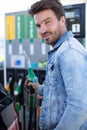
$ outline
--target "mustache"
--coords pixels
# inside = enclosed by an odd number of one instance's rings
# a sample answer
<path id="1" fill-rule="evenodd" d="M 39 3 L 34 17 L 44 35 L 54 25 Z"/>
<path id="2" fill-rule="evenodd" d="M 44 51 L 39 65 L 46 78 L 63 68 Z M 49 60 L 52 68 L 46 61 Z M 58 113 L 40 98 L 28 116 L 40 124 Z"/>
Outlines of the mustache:
<path id="1" fill-rule="evenodd" d="M 42 37 L 44 37 L 52 33 L 48 32 L 44 32 L 42 35 Z"/>

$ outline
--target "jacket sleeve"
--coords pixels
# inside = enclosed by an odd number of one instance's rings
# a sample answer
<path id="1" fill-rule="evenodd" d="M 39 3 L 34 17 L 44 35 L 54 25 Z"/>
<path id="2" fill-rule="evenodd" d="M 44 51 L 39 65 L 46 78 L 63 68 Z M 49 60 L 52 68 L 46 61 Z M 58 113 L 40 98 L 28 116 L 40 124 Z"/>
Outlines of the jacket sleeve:
<path id="1" fill-rule="evenodd" d="M 87 56 L 86 54 L 82 54 L 79 52 L 73 49 L 70 50 L 64 53 L 61 57 L 59 61 L 60 65 L 60 69 L 63 80 L 65 86 L 65 90 L 67 94 L 67 105 L 63 115 L 59 123 L 54 130 L 80 130 L 80 127 L 87 118 Z"/>
<path id="2" fill-rule="evenodd" d="M 44 96 L 43 95 L 44 83 L 43 85 L 39 85 L 38 89 L 38 93 L 40 96 Z"/>

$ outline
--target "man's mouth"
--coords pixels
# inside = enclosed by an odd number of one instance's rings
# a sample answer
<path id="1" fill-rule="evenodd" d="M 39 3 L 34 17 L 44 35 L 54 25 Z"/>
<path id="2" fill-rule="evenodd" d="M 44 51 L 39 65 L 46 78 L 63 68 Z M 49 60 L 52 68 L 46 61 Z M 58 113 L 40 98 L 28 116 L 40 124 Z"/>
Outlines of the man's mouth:
<path id="1" fill-rule="evenodd" d="M 48 40 L 50 36 L 50 34 L 45 34 L 44 36 L 43 34 L 43 38 L 46 40 Z"/>

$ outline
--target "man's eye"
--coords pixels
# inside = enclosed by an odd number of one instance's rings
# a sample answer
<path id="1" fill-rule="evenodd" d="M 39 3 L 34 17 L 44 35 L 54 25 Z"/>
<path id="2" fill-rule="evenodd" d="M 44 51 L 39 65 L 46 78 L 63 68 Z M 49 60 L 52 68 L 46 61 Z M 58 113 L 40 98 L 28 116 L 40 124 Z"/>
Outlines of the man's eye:
<path id="1" fill-rule="evenodd" d="M 40 28 L 40 25 L 36 25 L 37 28 Z"/>
<path id="2" fill-rule="evenodd" d="M 50 21 L 46 21 L 46 24 L 50 24 L 52 22 Z"/>

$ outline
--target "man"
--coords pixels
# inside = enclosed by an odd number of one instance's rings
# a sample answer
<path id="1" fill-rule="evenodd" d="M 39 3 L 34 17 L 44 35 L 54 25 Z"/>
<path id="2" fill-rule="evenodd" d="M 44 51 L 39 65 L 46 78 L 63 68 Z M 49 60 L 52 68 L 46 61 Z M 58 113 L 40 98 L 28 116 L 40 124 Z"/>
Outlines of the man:
<path id="1" fill-rule="evenodd" d="M 43 130 L 87 130 L 87 129 L 86 125 L 84 125 L 87 119 L 87 54 L 85 49 L 78 40 L 74 38 L 72 32 L 68 31 L 67 31 L 65 14 L 64 9 L 61 3 L 57 0 L 41 0 L 32 5 L 30 11 L 29 9 L 29 14 L 31 14 L 34 18 L 37 27 L 39 32 L 44 40 L 45 40 L 46 44 L 50 45 L 54 48 L 49 52 L 48 53 L 48 64 L 46 70 L 46 75 L 45 80 L 43 85 L 36 84 L 31 82 L 27 85 L 32 85 L 34 89 L 38 92 L 39 95 L 43 96 L 42 103 L 42 108 L 40 116 L 40 129 Z"/>

